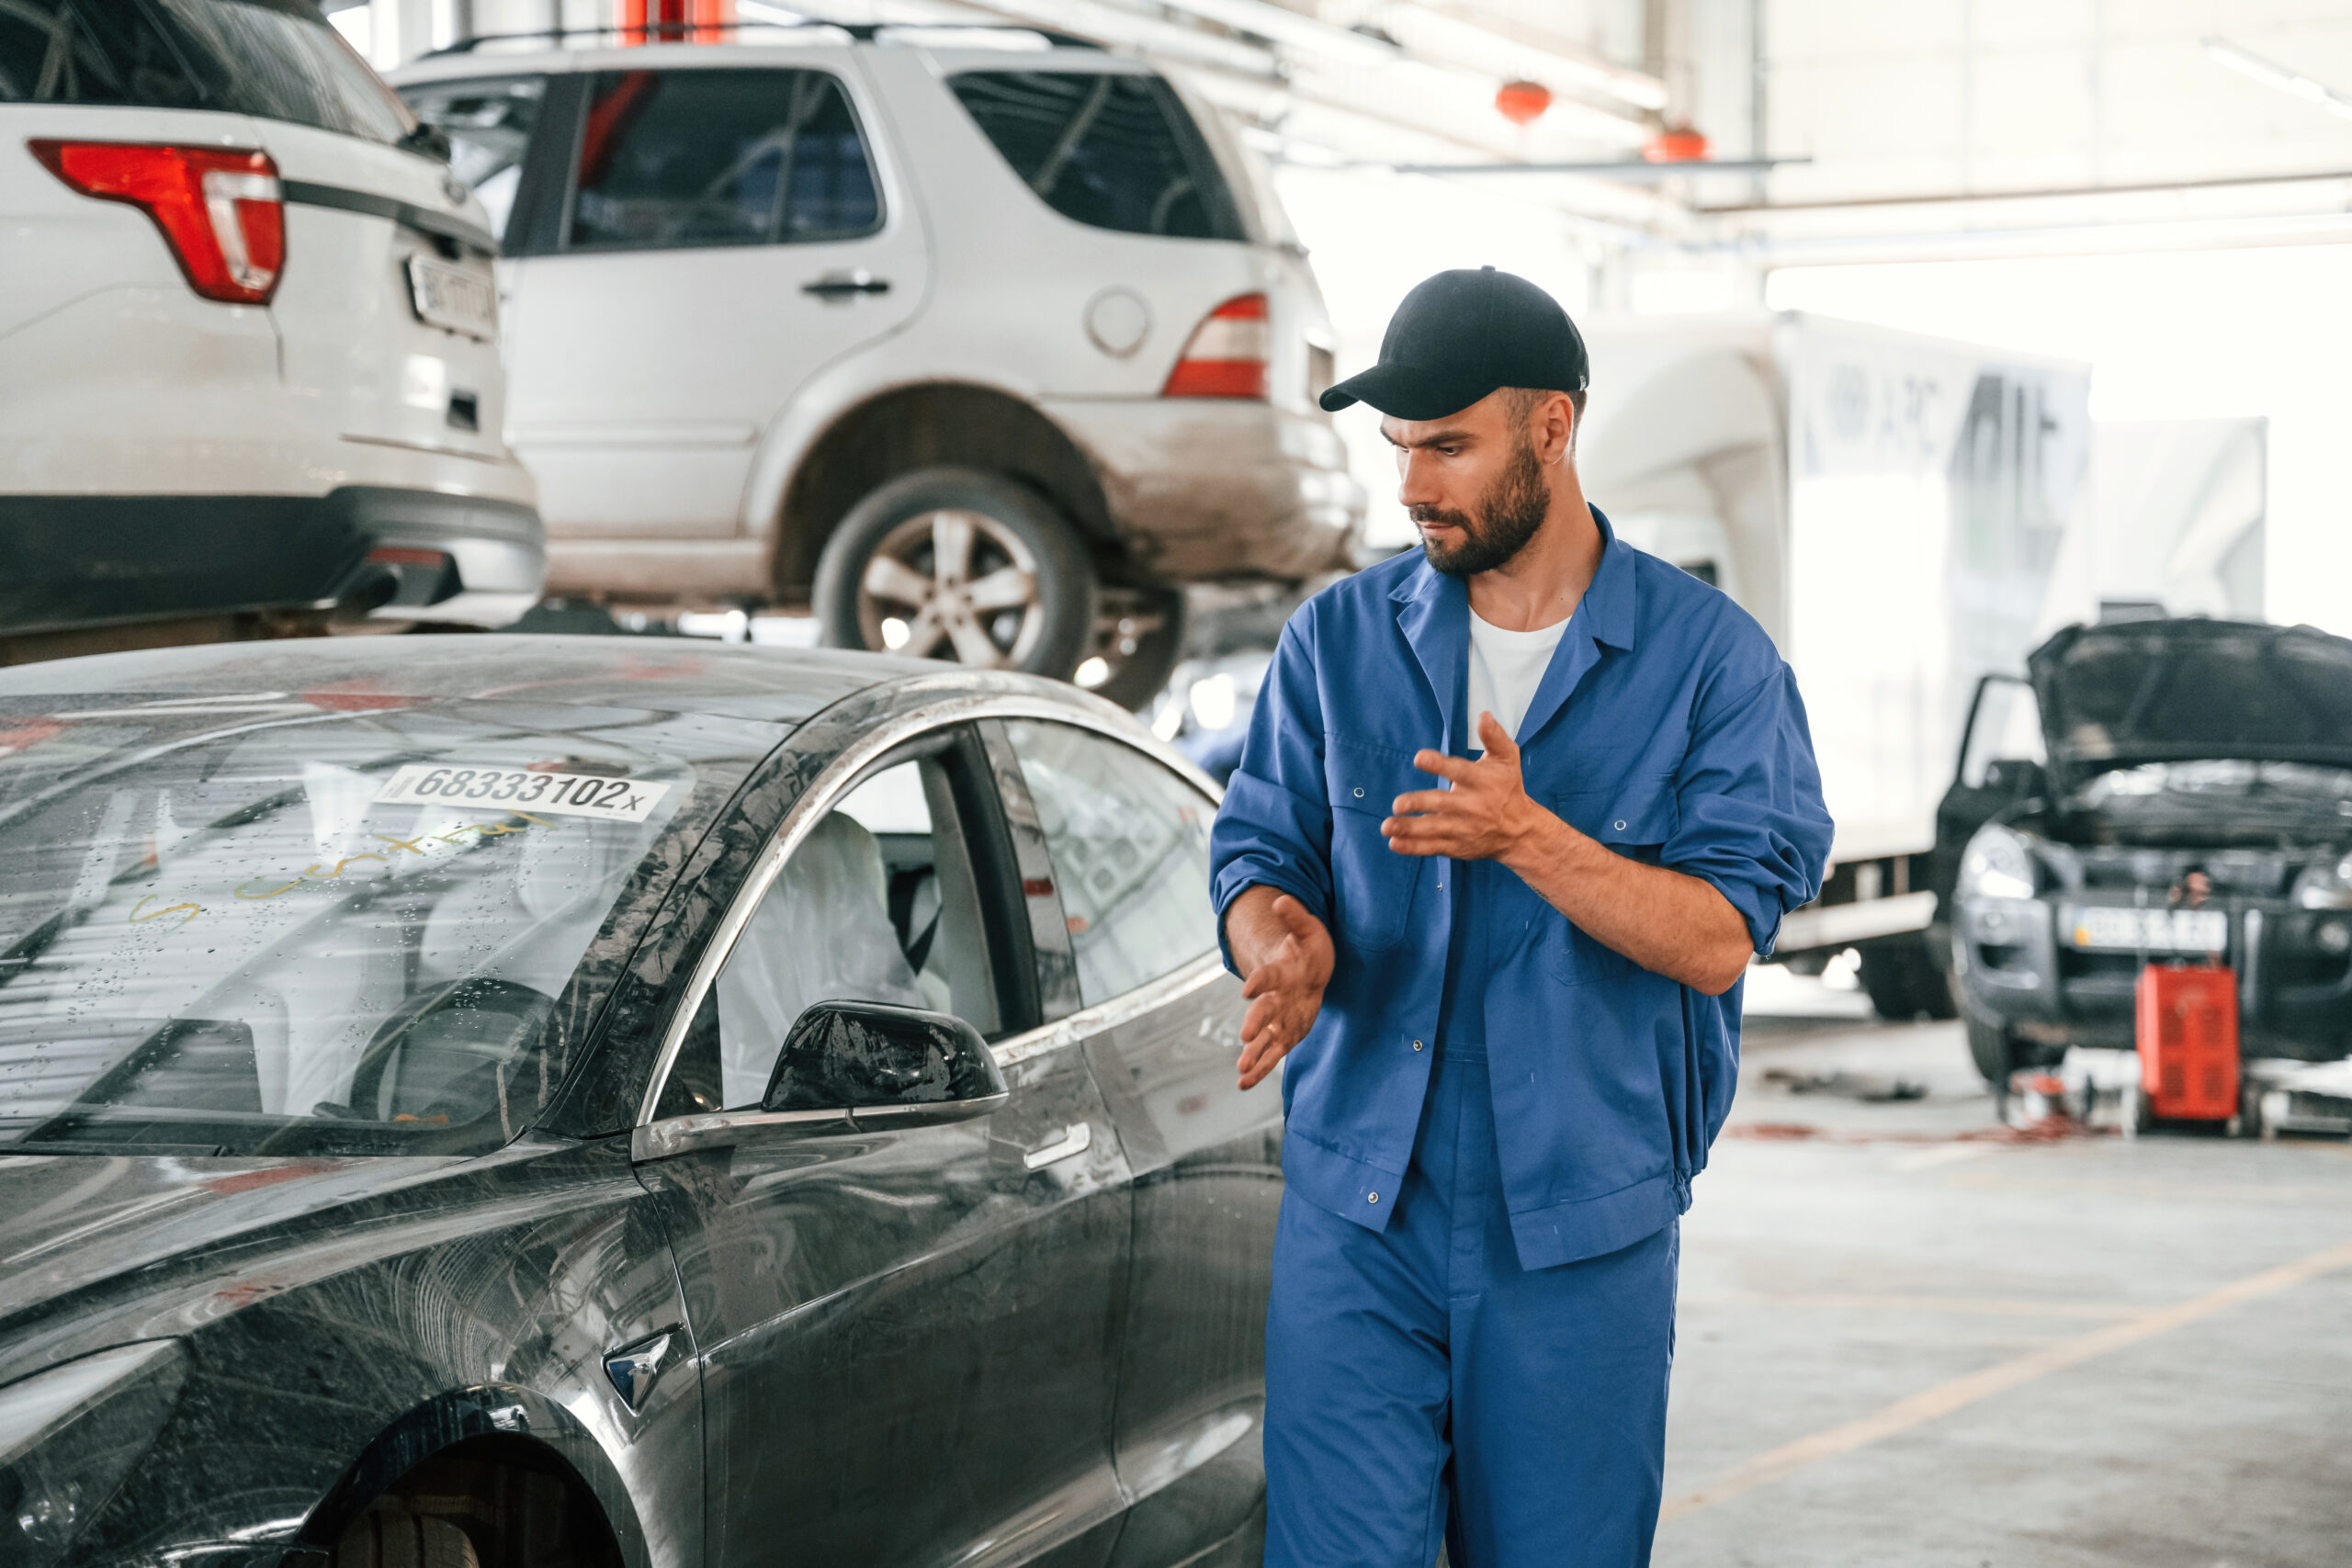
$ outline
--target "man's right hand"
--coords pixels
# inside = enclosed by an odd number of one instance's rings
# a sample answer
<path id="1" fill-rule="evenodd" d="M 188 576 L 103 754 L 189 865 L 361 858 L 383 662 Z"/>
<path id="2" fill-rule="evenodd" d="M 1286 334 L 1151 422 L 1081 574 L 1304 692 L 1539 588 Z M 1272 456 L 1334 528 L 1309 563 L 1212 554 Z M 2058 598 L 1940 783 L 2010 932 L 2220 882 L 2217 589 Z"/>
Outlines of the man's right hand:
<path id="1" fill-rule="evenodd" d="M 1245 1091 L 1263 1080 L 1314 1024 L 1334 966 L 1334 947 L 1328 930 L 1295 897 L 1261 885 L 1247 888 L 1227 909 L 1227 934 L 1234 956 L 1245 977 L 1243 996 L 1250 1001 L 1242 1027 L 1243 1048 L 1238 1062 L 1238 1085 Z"/>

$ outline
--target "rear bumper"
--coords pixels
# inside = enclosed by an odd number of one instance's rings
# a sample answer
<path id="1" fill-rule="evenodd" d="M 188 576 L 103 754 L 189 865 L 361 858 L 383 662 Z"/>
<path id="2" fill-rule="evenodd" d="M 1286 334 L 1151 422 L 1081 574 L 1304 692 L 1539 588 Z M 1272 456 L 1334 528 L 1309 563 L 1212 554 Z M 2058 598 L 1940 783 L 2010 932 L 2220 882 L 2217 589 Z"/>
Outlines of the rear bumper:
<path id="1" fill-rule="evenodd" d="M 1971 1013 L 2043 1044 L 2126 1047 L 2132 1045 L 2134 988 L 2143 954 L 2082 951 L 2061 940 L 2054 899 L 1979 899 L 1961 903 L 1954 924 L 1954 956 L 1963 1003 Z M 2242 1048 L 2246 1055 L 2329 1059 L 2352 1052 L 2352 953 L 2330 953 L 2321 937 L 2331 924 L 2352 931 L 2352 911 L 2309 911 L 2278 901 L 2241 899 L 2229 906 L 2229 943 L 2222 956 L 2237 974 Z"/>
<path id="2" fill-rule="evenodd" d="M 329 608 L 357 593 L 391 596 L 375 614 L 387 618 L 503 626 L 535 603 L 545 567 L 545 539 L 535 510 L 513 502 L 378 487 L 346 486 L 322 495 L 0 495 L 0 558 L 10 564 L 0 579 L 0 634 L 21 634 L 199 615 Z"/>
<path id="3" fill-rule="evenodd" d="M 367 542 L 368 565 L 392 573 L 397 586 L 390 601 L 370 612 L 377 619 L 425 620 L 490 627 L 507 626 L 527 612 L 539 598 L 548 568 L 543 524 L 534 510 L 519 503 L 481 497 L 356 486 L 335 491 L 327 502 L 340 502 Z"/>
<path id="4" fill-rule="evenodd" d="M 1263 578 L 1295 581 L 1349 566 L 1365 515 L 1365 493 L 1348 470 L 1343 445 L 1327 420 L 1241 399 L 1047 400 L 1041 407 L 1092 460 L 1114 519 L 1142 564 L 1156 576 L 1178 581 Z"/>

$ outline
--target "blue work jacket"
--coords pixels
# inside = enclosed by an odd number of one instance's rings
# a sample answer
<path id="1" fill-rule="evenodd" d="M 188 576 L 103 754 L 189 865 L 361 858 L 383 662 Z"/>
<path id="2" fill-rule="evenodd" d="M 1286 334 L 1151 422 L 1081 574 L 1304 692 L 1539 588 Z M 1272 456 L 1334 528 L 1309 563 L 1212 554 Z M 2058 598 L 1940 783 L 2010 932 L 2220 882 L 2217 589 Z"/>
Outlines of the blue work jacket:
<path id="1" fill-rule="evenodd" d="M 1221 933 L 1230 902 L 1252 884 L 1290 892 L 1330 928 L 1337 959 L 1317 1022 L 1284 1062 L 1285 1179 L 1295 1194 L 1374 1230 L 1385 1229 L 1412 1151 L 1434 1051 L 1453 921 L 1452 862 L 1393 852 L 1378 828 L 1396 795 L 1437 784 L 1410 761 L 1424 747 L 1468 756 L 1478 748 L 1466 704 L 1469 612 L 1464 582 L 1432 570 L 1416 549 L 1336 584 L 1303 605 L 1285 626 L 1213 832 L 1213 889 Z M 1616 539 L 1596 507 L 1605 546 L 1598 571 L 1560 640 L 1517 734 L 1529 795 L 1612 852 L 1707 879 L 1743 914 L 1758 953 L 1769 952 L 1783 914 L 1816 896 L 1833 833 L 1793 675 L 1758 624 L 1718 590 Z M 1495 877 L 1483 1009 L 1499 1163 L 1521 1267 L 1537 1269 L 1611 1252 L 1649 1235 L 1681 1213 L 1736 1089 L 1741 987 L 1713 998 L 1635 964 L 1576 927 L 1515 875 Z"/>

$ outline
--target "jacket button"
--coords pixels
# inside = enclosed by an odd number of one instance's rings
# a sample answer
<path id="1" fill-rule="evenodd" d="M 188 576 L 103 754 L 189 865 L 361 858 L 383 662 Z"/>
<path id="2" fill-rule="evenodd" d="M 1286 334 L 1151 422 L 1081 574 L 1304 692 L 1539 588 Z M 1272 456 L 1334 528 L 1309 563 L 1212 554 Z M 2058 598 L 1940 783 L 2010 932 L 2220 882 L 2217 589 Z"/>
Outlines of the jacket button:
<path id="1" fill-rule="evenodd" d="M 1379 1200 L 1379 1195 L 1375 1192 L 1369 1194 L 1368 1201 L 1371 1203 L 1376 1204 Z"/>
<path id="2" fill-rule="evenodd" d="M 1357 798 L 1361 798 L 1364 796 L 1365 793 L 1364 789 L 1361 786 L 1355 786 L 1352 791 L 1353 796 Z"/>
<path id="3" fill-rule="evenodd" d="M 1412 1043 L 1413 1051 L 1419 1052 L 1424 1049 L 1424 1042 L 1417 1039 Z"/>
<path id="4" fill-rule="evenodd" d="M 1623 831 L 1626 828 L 1626 822 L 1623 819 L 1617 819 L 1613 825 L 1615 830 Z"/>

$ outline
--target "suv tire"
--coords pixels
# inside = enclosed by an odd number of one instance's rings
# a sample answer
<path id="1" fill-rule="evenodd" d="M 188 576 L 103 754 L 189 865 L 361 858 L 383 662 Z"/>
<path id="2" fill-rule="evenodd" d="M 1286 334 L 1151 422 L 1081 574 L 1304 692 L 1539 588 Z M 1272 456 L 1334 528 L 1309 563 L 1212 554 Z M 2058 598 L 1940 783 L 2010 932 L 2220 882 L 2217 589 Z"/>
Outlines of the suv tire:
<path id="1" fill-rule="evenodd" d="M 1109 664 L 1110 675 L 1094 689 L 1097 694 L 1131 711 L 1141 711 L 1162 693 L 1182 655 L 1187 624 L 1187 602 L 1182 589 L 1145 590 L 1134 594 L 1139 625 L 1131 638 L 1116 610 L 1106 607 L 1102 614 L 1106 625 L 1098 653 Z"/>
<path id="2" fill-rule="evenodd" d="M 1966 1039 L 1973 1064 L 1998 1098 L 2006 1095 L 2010 1076 L 2021 1064 L 2014 1043 L 2004 1027 L 1970 1017 L 1965 1021 Z"/>
<path id="3" fill-rule="evenodd" d="M 1858 978 L 1880 1017 L 1894 1021 L 1906 1021 L 1920 1014 L 1938 1021 L 1952 1019 L 1956 1011 L 1951 977 L 1936 956 L 1936 947 L 1924 933 L 1883 939 L 1860 945 Z"/>
<path id="4" fill-rule="evenodd" d="M 1090 651 L 1096 629 L 1096 575 L 1073 528 L 1047 502 L 1007 476 L 976 468 L 938 467 L 905 475 L 873 491 L 843 517 L 820 555 L 811 594 L 827 646 L 882 650 L 890 647 L 884 622 L 894 620 L 910 630 L 895 651 L 1068 679 Z"/>

